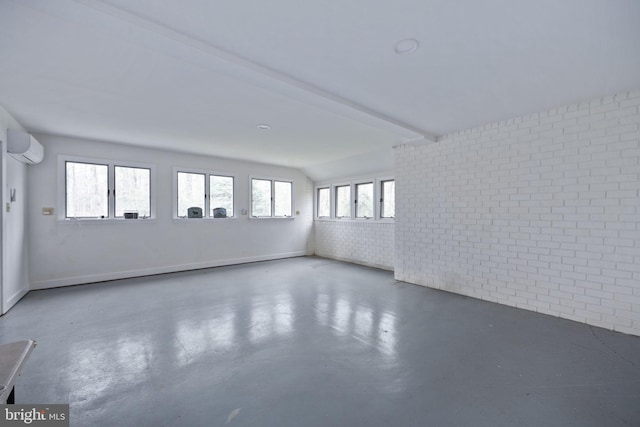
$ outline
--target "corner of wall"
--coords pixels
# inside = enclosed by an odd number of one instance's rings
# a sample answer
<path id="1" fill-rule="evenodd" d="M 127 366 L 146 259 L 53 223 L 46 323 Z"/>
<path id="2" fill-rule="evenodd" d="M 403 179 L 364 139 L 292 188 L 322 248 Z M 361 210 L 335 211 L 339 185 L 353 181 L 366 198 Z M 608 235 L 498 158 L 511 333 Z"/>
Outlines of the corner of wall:
<path id="1" fill-rule="evenodd" d="M 3 142 L 2 147 L 2 158 L 0 178 L 1 210 L 0 216 L 2 224 L 0 257 L 1 261 L 0 291 L 2 315 L 6 312 L 21 298 L 29 291 L 28 266 L 28 244 L 26 220 L 27 201 L 26 166 L 9 156 L 6 151 L 7 129 L 25 130 L 4 108 L 0 107 L 0 138 Z M 15 200 L 11 199 L 11 193 L 15 194 Z M 9 195 L 6 190 L 10 191 Z"/>

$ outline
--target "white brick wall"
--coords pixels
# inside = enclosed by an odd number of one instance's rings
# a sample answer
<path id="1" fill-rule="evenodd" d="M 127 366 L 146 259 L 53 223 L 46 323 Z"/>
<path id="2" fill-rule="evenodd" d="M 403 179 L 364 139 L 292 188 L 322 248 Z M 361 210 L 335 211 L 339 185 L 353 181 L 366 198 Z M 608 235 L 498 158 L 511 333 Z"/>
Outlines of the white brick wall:
<path id="1" fill-rule="evenodd" d="M 314 224 L 315 230 L 315 251 L 316 255 L 370 266 L 389 270 L 393 270 L 394 254 L 394 223 L 381 221 L 345 220 L 316 220 Z"/>
<path id="2" fill-rule="evenodd" d="M 640 90 L 551 110 L 447 135 L 438 142 L 423 146 L 400 146 L 395 151 L 396 196 L 395 267 L 396 279 L 441 289 L 633 334 L 640 334 Z"/>

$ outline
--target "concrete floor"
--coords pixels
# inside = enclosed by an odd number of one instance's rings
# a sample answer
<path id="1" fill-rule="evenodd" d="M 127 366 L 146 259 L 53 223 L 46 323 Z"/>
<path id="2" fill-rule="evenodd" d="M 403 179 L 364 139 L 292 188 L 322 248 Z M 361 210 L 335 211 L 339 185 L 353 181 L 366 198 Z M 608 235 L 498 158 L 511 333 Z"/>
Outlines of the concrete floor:
<path id="1" fill-rule="evenodd" d="M 32 337 L 39 342 L 16 385 L 16 403 L 71 403 L 71 426 L 548 426 L 640 426 L 640 339 L 577 323 L 394 281 L 390 272 L 312 257 L 300 258 L 33 292 L 0 319 L 0 343 Z"/>

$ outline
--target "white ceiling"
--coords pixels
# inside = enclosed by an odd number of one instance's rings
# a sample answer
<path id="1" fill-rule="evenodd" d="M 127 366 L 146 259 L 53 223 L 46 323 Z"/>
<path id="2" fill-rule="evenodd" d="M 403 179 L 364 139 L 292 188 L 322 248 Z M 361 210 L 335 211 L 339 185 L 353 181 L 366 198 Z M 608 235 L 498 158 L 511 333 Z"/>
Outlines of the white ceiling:
<path id="1" fill-rule="evenodd" d="M 527 1 L 499 0 L 366 0 L 302 2 L 298 0 L 0 0 L 0 103 L 29 130 L 257 161 L 300 168 L 315 180 L 385 169 L 392 167 L 391 147 L 399 143 L 434 138 L 449 132 L 630 89 L 640 89 L 640 0 L 549 0 Z M 407 56 L 393 53 L 396 41 L 413 37 L 421 43 L 416 52 Z M 261 122 L 272 126 L 268 132 L 255 128 Z"/>

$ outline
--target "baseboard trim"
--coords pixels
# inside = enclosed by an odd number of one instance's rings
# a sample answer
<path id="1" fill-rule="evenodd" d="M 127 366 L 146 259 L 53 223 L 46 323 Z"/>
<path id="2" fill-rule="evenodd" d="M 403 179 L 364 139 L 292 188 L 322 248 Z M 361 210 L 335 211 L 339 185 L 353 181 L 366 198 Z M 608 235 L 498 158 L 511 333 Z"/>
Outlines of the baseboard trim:
<path id="1" fill-rule="evenodd" d="M 198 263 L 183 264 L 134 270 L 70 277 L 52 280 L 40 281 L 31 282 L 30 290 L 38 290 L 92 283 L 146 276 L 210 268 L 273 260 L 298 257 L 307 255 L 307 251 L 298 251 L 296 252 L 274 254 L 250 257 L 210 261 Z"/>
<path id="2" fill-rule="evenodd" d="M 390 271 L 394 271 L 394 266 L 389 266 L 372 263 L 357 259 L 345 257 L 332 256 L 325 254 L 316 253 L 315 255 L 322 258 L 332 259 L 334 260 L 351 263 L 374 268 Z"/>
<path id="3" fill-rule="evenodd" d="M 8 298 L 6 302 L 6 306 L 3 307 L 4 311 L 5 312 L 1 314 L 3 314 L 7 312 L 22 298 L 29 292 L 29 289 L 25 288 L 24 288 L 15 293 L 14 295 Z"/>

